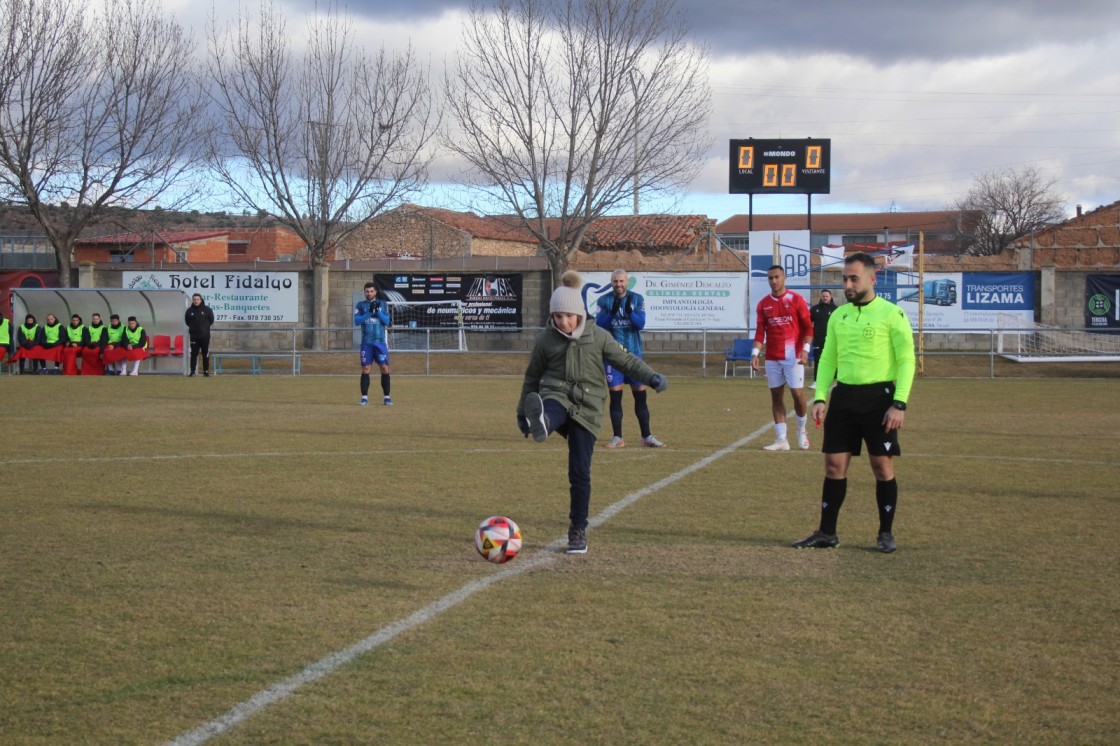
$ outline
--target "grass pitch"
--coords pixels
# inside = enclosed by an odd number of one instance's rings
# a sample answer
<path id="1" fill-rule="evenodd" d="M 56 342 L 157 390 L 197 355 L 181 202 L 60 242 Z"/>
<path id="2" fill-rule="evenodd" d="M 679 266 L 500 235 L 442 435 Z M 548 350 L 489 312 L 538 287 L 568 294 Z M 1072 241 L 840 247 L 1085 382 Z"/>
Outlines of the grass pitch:
<path id="1" fill-rule="evenodd" d="M 520 381 L 514 377 L 394 378 L 394 407 L 357 407 L 357 378 L 193 378 L 144 376 L 130 379 L 5 378 L 4 498 L 0 501 L 0 743 L 165 743 L 226 713 L 271 685 L 500 569 L 475 555 L 471 531 L 483 517 L 500 512 L 519 521 L 527 540 L 521 564 L 546 551 L 548 560 L 485 589 L 220 733 L 214 744 L 460 743 L 490 739 L 535 743 L 952 742 L 1113 743 L 1120 728 L 1120 560 L 1117 544 L 1120 402 L 1114 380 L 917 381 L 902 440 L 897 554 L 872 552 L 877 524 L 867 457 L 854 461 L 837 551 L 793 550 L 787 545 L 816 528 L 822 469 L 816 433 L 813 452 L 761 453 L 771 433 L 649 491 L 769 422 L 769 396 L 762 381 L 675 378 L 668 393 L 651 397 L 654 431 L 670 448 L 640 450 L 627 394 L 626 449 L 595 453 L 592 514 L 639 492 L 641 498 L 589 534 L 590 554 L 571 558 L 545 549 L 567 525 L 566 451 L 560 438 L 538 446 L 516 433 L 513 412 Z"/>

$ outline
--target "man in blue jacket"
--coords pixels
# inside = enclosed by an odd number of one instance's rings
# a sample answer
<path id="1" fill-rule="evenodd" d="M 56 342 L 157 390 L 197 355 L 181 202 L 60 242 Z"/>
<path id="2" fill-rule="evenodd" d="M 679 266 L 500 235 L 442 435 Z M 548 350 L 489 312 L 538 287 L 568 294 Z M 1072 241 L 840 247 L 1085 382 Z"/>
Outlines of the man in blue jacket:
<path id="1" fill-rule="evenodd" d="M 641 334 L 646 322 L 643 296 L 629 291 L 629 276 L 625 270 L 615 269 L 611 276 L 611 292 L 600 297 L 597 302 L 596 325 L 610 332 L 614 338 L 626 351 L 639 358 L 643 357 Z M 652 435 L 650 427 L 650 415 L 647 400 L 647 387 L 639 381 L 632 380 L 608 364 L 606 368 L 610 398 L 609 411 L 614 436 L 605 445 L 610 449 L 625 447 L 625 442 L 622 436 L 623 406 L 623 388 L 626 383 L 630 383 L 634 401 L 634 410 L 637 417 L 642 437 L 641 446 L 660 448 L 666 445 Z"/>

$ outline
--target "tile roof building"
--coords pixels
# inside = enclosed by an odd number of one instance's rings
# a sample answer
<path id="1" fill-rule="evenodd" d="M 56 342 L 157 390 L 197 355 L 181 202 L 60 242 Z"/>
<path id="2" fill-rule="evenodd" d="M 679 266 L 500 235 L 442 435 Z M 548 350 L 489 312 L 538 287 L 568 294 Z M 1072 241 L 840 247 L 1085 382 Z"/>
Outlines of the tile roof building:
<path id="1" fill-rule="evenodd" d="M 306 245 L 288 228 L 276 225 L 253 228 L 222 228 L 187 230 L 147 230 L 81 238 L 75 242 L 73 252 L 74 264 L 91 263 L 186 263 L 192 264 L 267 261 L 289 261 L 306 258 Z"/>
<path id="2" fill-rule="evenodd" d="M 810 238 L 811 248 L 818 248 L 824 245 L 907 245 L 918 241 L 919 233 L 924 235 L 926 249 L 928 254 L 958 254 L 967 243 L 965 232 L 969 217 L 959 210 L 943 211 L 867 213 L 826 213 L 813 215 Z M 758 231 L 801 231 L 807 229 L 809 218 L 806 214 L 757 214 L 752 217 L 740 214 L 723 221 L 716 226 L 716 232 L 725 246 L 746 252 L 749 228 Z"/>
<path id="3" fill-rule="evenodd" d="M 373 219 L 349 236 L 339 248 L 339 258 L 354 260 L 397 258 L 429 260 L 489 256 L 541 256 L 537 238 L 516 218 L 508 216 L 480 216 L 474 213 L 405 205 Z M 597 269 L 603 266 L 662 266 L 703 255 L 706 261 L 713 245 L 715 221 L 699 215 L 643 215 L 639 216 L 608 216 L 596 220 L 587 231 L 572 266 L 578 269 Z M 559 229 L 559 220 L 546 220 L 545 230 L 552 235 Z M 743 268 L 741 263 L 729 257 L 734 268 Z"/>

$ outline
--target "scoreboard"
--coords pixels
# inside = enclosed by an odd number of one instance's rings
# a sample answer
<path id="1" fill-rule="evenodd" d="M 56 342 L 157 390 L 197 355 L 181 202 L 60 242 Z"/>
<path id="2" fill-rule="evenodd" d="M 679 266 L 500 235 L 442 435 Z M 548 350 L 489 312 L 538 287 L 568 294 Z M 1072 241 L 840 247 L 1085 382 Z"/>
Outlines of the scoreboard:
<path id="1" fill-rule="evenodd" d="M 830 139 L 732 139 L 730 143 L 729 194 L 827 194 L 830 190 Z"/>

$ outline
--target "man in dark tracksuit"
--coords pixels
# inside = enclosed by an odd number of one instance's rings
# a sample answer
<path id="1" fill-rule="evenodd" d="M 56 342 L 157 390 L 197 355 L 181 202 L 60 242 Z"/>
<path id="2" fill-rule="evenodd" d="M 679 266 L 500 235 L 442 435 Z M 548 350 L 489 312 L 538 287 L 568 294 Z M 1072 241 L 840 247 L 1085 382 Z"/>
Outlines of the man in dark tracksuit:
<path id="1" fill-rule="evenodd" d="M 209 355 L 210 329 L 215 320 L 212 309 L 204 303 L 203 297 L 197 293 L 192 296 L 192 305 L 185 311 L 185 322 L 189 332 L 190 348 L 190 371 L 189 376 L 195 376 L 198 359 L 201 353 L 202 360 L 203 376 L 209 377 Z"/>

